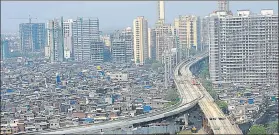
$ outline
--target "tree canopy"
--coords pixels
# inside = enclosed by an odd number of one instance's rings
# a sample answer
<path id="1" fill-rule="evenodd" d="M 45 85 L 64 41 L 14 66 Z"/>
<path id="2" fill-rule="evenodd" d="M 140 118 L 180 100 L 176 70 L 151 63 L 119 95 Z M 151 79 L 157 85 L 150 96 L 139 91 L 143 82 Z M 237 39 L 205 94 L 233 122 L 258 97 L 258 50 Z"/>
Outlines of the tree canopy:
<path id="1" fill-rule="evenodd" d="M 278 133 L 279 132 L 279 128 L 278 121 L 277 121 L 270 123 L 267 127 L 267 133 L 270 134 Z"/>
<path id="2" fill-rule="evenodd" d="M 253 125 L 250 129 L 248 133 L 248 135 L 262 134 L 267 134 L 265 127 L 262 125 Z"/>
<path id="3" fill-rule="evenodd" d="M 157 62 L 156 63 L 152 63 L 151 67 L 152 69 L 157 71 L 159 67 L 163 66 L 160 64 L 162 63 Z"/>
<path id="4" fill-rule="evenodd" d="M 190 55 L 193 56 L 197 54 L 197 50 L 195 48 L 191 48 L 189 51 Z"/>

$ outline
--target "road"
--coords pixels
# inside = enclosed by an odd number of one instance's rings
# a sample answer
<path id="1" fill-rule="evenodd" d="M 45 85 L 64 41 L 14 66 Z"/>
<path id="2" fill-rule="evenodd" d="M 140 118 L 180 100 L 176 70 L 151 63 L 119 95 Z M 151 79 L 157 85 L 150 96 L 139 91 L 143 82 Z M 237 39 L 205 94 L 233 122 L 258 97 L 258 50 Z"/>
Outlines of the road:
<path id="1" fill-rule="evenodd" d="M 191 92 L 194 96 L 198 94 L 200 95 L 201 93 L 203 96 L 204 97 L 200 99 L 198 103 L 205 116 L 208 120 L 209 123 L 208 123 L 213 131 L 214 134 L 242 134 L 241 130 L 239 129 L 237 125 L 232 124 L 220 109 L 214 101 L 214 100 L 211 96 L 205 89 L 202 85 L 193 85 L 191 84 L 192 78 L 192 73 L 190 70 L 190 65 L 199 61 L 201 59 L 197 59 L 194 61 L 190 62 L 187 67 L 183 67 L 181 70 L 182 75 L 183 77 L 181 78 L 185 78 L 186 84 L 188 86 L 186 90 L 191 91 Z"/>

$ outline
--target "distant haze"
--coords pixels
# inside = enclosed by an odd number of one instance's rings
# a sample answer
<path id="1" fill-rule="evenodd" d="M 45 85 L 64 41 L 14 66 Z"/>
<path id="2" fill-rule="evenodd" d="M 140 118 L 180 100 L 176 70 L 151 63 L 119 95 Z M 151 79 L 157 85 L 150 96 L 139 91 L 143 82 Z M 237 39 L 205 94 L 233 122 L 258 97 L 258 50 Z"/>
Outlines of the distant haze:
<path id="1" fill-rule="evenodd" d="M 98 17 L 100 22 L 100 30 L 106 32 L 124 28 L 132 25 L 133 19 L 139 16 L 145 16 L 148 20 L 149 26 L 152 27 L 156 21 L 157 15 L 156 9 L 157 7 L 157 1 L 114 1 L 116 2 L 108 1 L 86 1 L 88 2 L 82 1 L 81 2 L 73 1 L 58 2 L 52 1 L 28 1 L 20 2 L 10 1 L 12 2 L 5 1 L 1 1 L 1 33 L 13 32 L 17 32 L 19 23 L 28 22 L 28 18 L 29 14 L 33 17 L 38 18 L 37 20 L 33 20 L 33 22 L 47 22 L 47 20 L 63 16 L 66 19 L 74 19 L 78 16 L 83 17 Z M 217 1 L 200 1 L 196 2 L 192 1 L 166 1 L 166 10 L 165 8 L 166 16 L 166 23 L 172 23 L 174 18 L 180 15 L 194 15 L 203 16 L 207 15 L 213 11 L 217 9 Z M 252 12 L 259 13 L 261 9 L 273 9 L 277 14 L 278 10 L 278 1 L 231 1 L 230 4 L 230 8 L 235 14 L 237 10 L 246 9 L 250 9 Z M 27 18 L 25 19 L 9 19 L 11 18 Z"/>

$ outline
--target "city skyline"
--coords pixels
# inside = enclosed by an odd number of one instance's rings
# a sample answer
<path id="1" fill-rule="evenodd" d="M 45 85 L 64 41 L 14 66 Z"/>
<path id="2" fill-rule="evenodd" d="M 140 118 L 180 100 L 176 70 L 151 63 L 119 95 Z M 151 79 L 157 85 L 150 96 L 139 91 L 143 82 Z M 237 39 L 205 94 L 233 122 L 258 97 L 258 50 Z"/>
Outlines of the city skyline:
<path id="1" fill-rule="evenodd" d="M 227 0 L 223 0 L 204 2 L 172 2 L 159 0 L 146 2 L 40 2 L 29 2 L 6 5 L 1 19 L 2 25 L 1 30 L 19 29 L 12 33 L 1 33 L 1 95 L 1 127 L 0 134 L 121 134 L 183 134 L 187 133 L 210 134 L 278 134 L 278 71 L 278 11 L 278 3 L 268 2 L 239 2 Z"/>
<path id="2" fill-rule="evenodd" d="M 17 2 L 18 3 L 3 1 L 5 2 L 1 2 L 2 7 L 1 10 L 1 33 L 10 33 L 18 32 L 18 26 L 20 23 L 24 23 L 28 22 L 28 19 L 10 19 L 13 18 L 28 18 L 29 14 L 30 16 L 38 19 L 31 20 L 36 23 L 40 22 L 45 23 L 49 20 L 54 18 L 58 18 L 62 16 L 66 19 L 74 19 L 78 17 L 98 17 L 100 21 L 100 30 L 106 32 L 111 32 L 116 29 L 120 29 L 124 28 L 128 26 L 132 26 L 132 21 L 135 17 L 139 16 L 143 16 L 147 19 L 149 23 L 149 27 L 153 27 L 157 19 L 157 15 L 156 8 L 157 4 L 156 1 L 146 2 L 148 1 L 120 2 L 78 2 L 67 2 L 69 3 L 61 2 Z M 166 11 L 165 15 L 166 23 L 173 23 L 174 18 L 178 17 L 180 15 L 190 15 L 205 16 L 218 8 L 217 1 L 202 1 L 198 2 L 188 1 L 178 1 L 174 2 L 166 1 L 165 4 Z M 236 1 L 230 1 L 230 9 L 235 14 L 237 10 L 246 9 L 250 9 L 252 12 L 259 13 L 261 9 L 273 9 L 276 13 L 278 10 L 278 2 L 274 1 L 264 1 L 266 2 L 258 1 L 242 1 L 244 2 Z M 82 7 L 83 10 L 77 10 L 73 13 L 72 9 L 77 7 Z M 120 20 L 113 24 L 112 25 L 111 21 L 114 20 Z M 199 5 L 204 8 L 196 8 L 198 4 Z M 60 9 L 60 13 L 56 13 L 58 8 Z M 114 15 L 108 14 L 113 11 Z M 128 15 L 127 11 L 131 11 Z M 146 8 L 139 8 L 144 7 Z"/>

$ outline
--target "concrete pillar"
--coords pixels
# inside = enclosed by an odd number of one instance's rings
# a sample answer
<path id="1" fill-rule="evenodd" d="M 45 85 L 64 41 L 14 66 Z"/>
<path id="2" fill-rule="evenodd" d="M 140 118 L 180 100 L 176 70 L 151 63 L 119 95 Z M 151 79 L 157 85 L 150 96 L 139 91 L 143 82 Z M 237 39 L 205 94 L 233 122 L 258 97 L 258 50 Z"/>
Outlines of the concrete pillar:
<path id="1" fill-rule="evenodd" d="M 185 122 L 183 123 L 185 123 L 185 127 L 188 127 L 188 115 L 190 114 L 184 114 L 184 118 Z"/>

